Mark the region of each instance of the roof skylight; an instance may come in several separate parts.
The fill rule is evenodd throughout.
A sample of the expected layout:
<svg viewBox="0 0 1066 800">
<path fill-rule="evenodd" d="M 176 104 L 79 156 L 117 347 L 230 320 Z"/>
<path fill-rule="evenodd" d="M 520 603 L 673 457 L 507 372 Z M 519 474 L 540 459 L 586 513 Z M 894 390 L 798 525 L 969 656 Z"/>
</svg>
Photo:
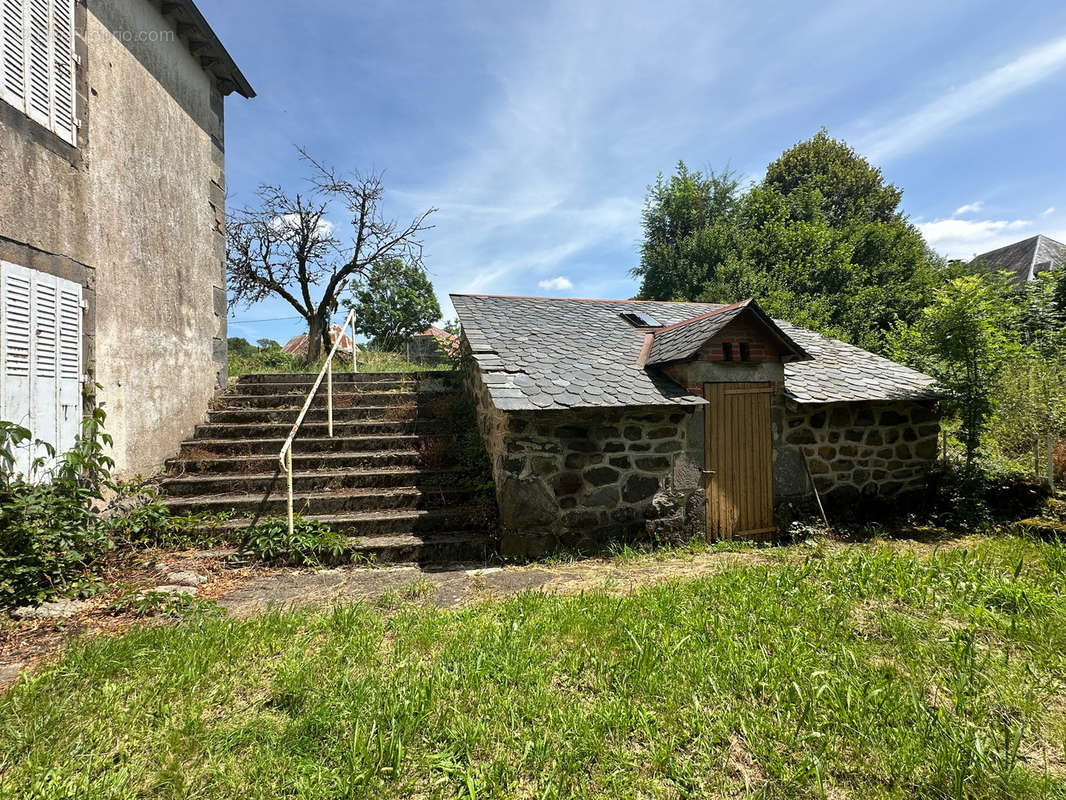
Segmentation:
<svg viewBox="0 0 1066 800">
<path fill-rule="evenodd" d="M 643 312 L 623 312 L 619 315 L 625 320 L 635 327 L 650 328 L 663 327 L 663 324 L 659 322 L 653 317 Z"/>
</svg>

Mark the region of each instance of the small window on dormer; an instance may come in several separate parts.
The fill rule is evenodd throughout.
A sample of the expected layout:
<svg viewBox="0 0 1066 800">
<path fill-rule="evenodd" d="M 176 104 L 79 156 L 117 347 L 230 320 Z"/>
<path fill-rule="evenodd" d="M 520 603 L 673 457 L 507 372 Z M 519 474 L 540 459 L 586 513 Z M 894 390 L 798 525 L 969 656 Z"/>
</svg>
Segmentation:
<svg viewBox="0 0 1066 800">
<path fill-rule="evenodd" d="M 739 343 L 740 355 L 740 361 L 745 362 L 750 361 L 750 351 L 748 343 Z"/>
<path fill-rule="evenodd" d="M 722 344 L 723 360 L 726 361 L 733 361 L 733 350 L 732 343 L 727 342 Z"/>
</svg>

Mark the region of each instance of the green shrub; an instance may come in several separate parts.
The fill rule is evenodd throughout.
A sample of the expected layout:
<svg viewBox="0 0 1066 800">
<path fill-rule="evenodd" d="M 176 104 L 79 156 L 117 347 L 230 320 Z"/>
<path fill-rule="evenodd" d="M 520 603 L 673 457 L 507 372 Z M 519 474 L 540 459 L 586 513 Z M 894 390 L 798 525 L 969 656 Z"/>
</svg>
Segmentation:
<svg viewBox="0 0 1066 800">
<path fill-rule="evenodd" d="M 258 558 L 268 562 L 298 566 L 314 566 L 337 561 L 344 552 L 346 538 L 325 524 L 296 516 L 293 532 L 289 534 L 287 520 L 282 517 L 273 517 L 262 520 L 253 528 L 246 542 L 247 549 Z"/>
<path fill-rule="evenodd" d="M 107 522 L 108 530 L 116 546 L 143 547 L 177 547 L 193 545 L 206 546 L 232 541 L 232 537 L 222 532 L 214 533 L 213 526 L 228 519 L 229 515 L 224 513 L 207 513 L 180 515 L 173 515 L 166 505 L 159 502 L 154 490 L 146 491 L 142 486 L 132 485 L 124 487 L 126 492 L 141 496 L 143 501 L 122 513 L 110 517 Z"/>
<path fill-rule="evenodd" d="M 33 440 L 29 429 L 6 422 L 0 422 L 0 542 L 0 606 L 42 601 L 65 590 L 85 591 L 91 584 L 90 565 L 112 546 L 106 527 L 92 509 L 92 502 L 101 500 L 104 488 L 113 488 L 110 472 L 114 461 L 104 454 L 104 448 L 111 445 L 111 437 L 102 431 L 106 415 L 102 409 L 97 409 L 83 421 L 82 433 L 72 450 L 62 456 L 57 466 L 49 468 L 45 462 L 54 458 L 54 450 L 44 443 Z M 30 480 L 14 470 L 14 448 L 31 443 L 45 450 L 48 455 L 36 460 L 30 471 Z"/>
</svg>

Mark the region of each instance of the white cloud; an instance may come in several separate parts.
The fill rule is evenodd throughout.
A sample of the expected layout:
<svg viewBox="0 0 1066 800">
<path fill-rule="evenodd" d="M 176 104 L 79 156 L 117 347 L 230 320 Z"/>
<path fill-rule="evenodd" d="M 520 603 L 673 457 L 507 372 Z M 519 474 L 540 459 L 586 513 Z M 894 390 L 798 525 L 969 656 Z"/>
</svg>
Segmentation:
<svg viewBox="0 0 1066 800">
<path fill-rule="evenodd" d="M 1041 213 L 1041 216 L 1044 217 L 1048 216 L 1055 212 L 1056 208 L 1054 206 L 1050 206 Z"/>
<path fill-rule="evenodd" d="M 894 122 L 878 125 L 878 132 L 862 143 L 858 149 L 874 161 L 880 161 L 918 149 L 959 123 L 995 106 L 1010 96 L 1045 79 L 1066 66 L 1066 36 L 1062 36 L 1029 51 L 1024 55 L 930 101 L 916 111 Z"/>
<path fill-rule="evenodd" d="M 539 281 L 538 284 L 539 287 L 546 290 L 557 291 L 572 289 L 573 285 L 569 278 L 562 276 L 558 276 L 553 278 Z"/>
<path fill-rule="evenodd" d="M 294 231 L 298 229 L 299 215 L 295 213 L 291 213 L 274 218 L 270 223 L 271 227 L 280 232 L 285 229 Z M 316 227 L 316 231 L 323 236 L 327 236 L 331 235 L 334 229 L 334 225 L 328 220 L 324 219 L 320 219 Z"/>
<path fill-rule="evenodd" d="M 954 213 L 955 216 L 959 216 L 980 211 L 983 207 L 983 201 L 976 201 L 972 203 L 965 204 L 957 209 Z"/>
<path fill-rule="evenodd" d="M 939 253 L 949 258 L 969 259 L 976 254 L 1000 247 L 1034 234 L 1029 229 L 1033 223 L 1029 220 L 977 220 L 944 219 L 916 224 L 930 246 Z"/>
</svg>

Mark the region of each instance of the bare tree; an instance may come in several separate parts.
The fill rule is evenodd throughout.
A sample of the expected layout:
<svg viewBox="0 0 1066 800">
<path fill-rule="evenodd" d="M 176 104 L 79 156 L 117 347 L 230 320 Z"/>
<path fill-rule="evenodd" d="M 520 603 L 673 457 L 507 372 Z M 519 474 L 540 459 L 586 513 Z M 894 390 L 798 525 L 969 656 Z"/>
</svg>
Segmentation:
<svg viewBox="0 0 1066 800">
<path fill-rule="evenodd" d="M 287 195 L 280 186 L 260 185 L 257 206 L 233 211 L 227 219 L 227 279 L 231 305 L 248 305 L 274 295 L 284 298 L 308 323 L 308 361 L 317 360 L 324 348 L 330 349 L 329 322 L 338 305 L 337 296 L 349 280 L 366 277 L 374 265 L 396 258 L 421 265 L 422 247 L 418 234 L 432 227 L 425 221 L 435 209 L 431 208 L 404 226 L 385 218 L 379 206 L 385 190 L 380 174 L 342 176 L 314 159 L 301 149 L 301 156 L 313 169 L 309 195 Z M 334 202 L 344 207 L 351 224 L 351 242 L 342 242 L 326 215 Z"/>
</svg>

